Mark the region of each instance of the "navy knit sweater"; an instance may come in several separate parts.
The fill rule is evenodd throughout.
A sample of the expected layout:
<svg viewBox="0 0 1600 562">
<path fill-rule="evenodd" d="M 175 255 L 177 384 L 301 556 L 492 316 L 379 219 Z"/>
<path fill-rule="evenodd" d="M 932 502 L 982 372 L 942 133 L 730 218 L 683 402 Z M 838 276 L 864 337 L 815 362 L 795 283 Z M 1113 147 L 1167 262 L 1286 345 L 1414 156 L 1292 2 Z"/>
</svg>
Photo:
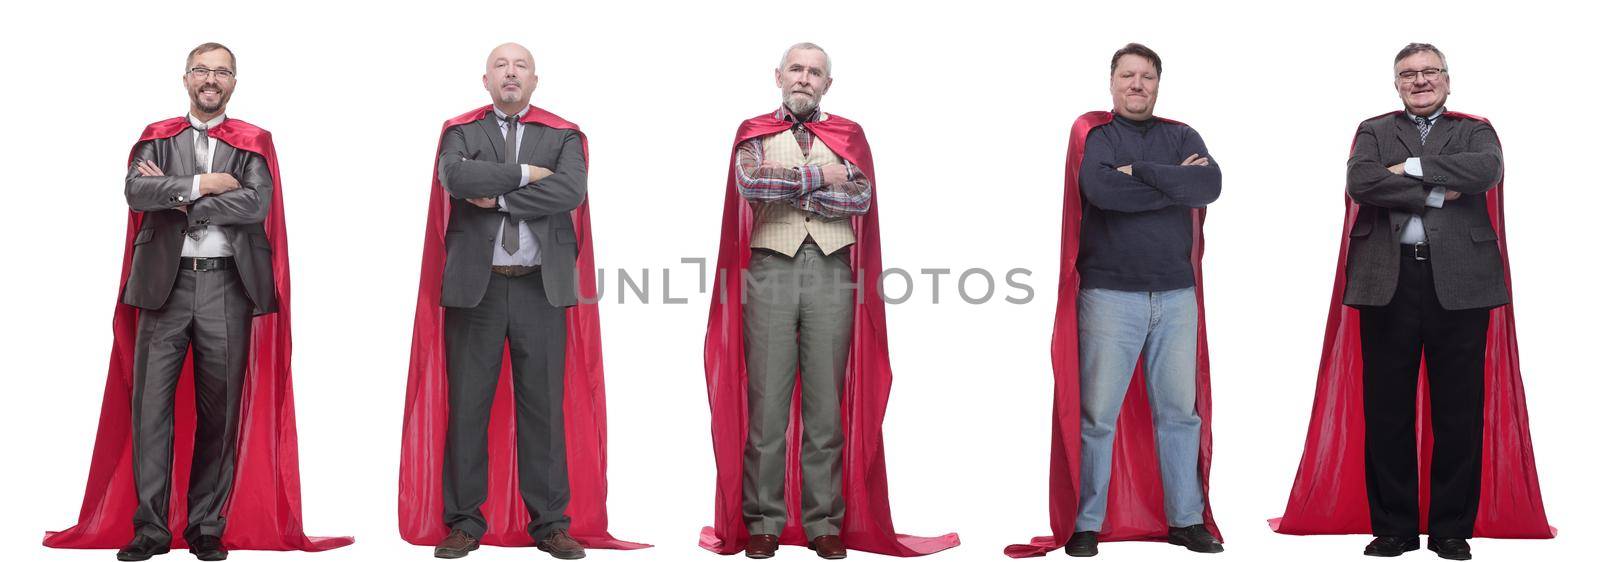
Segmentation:
<svg viewBox="0 0 1600 562">
<path fill-rule="evenodd" d="M 1191 209 L 1204 207 L 1218 198 L 1221 185 L 1220 167 L 1207 150 L 1199 134 L 1188 126 L 1156 120 L 1134 121 L 1118 115 L 1108 124 L 1092 130 L 1086 138 L 1079 186 L 1085 200 L 1081 228 L 1078 267 L 1083 287 L 1131 291 L 1161 291 L 1193 287 L 1194 279 L 1189 257 L 1193 241 Z M 1180 166 L 1184 159 L 1193 153 L 1212 160 L 1208 166 Z M 1120 166 L 1132 164 L 1132 176 L 1116 170 Z"/>
</svg>

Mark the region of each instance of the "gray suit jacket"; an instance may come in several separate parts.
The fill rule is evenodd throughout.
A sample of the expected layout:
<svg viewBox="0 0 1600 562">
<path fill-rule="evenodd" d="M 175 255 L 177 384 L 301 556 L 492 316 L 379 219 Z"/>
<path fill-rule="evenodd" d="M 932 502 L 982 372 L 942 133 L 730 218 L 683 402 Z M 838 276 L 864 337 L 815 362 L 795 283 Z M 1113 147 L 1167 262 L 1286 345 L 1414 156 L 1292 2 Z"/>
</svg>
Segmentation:
<svg viewBox="0 0 1600 562">
<path fill-rule="evenodd" d="M 147 141 L 138 144 L 125 181 L 125 194 L 130 209 L 144 213 L 140 229 L 135 238 L 131 272 L 123 290 L 122 299 L 125 304 L 151 310 L 163 308 L 176 278 L 186 229 L 192 225 L 229 226 L 226 230 L 239 277 L 252 304 L 252 314 L 259 315 L 277 311 L 272 265 L 272 251 L 262 224 L 271 205 L 273 182 L 264 157 L 214 140 L 213 172 L 231 174 L 242 184 L 239 189 L 190 201 L 194 175 L 203 173 L 195 158 L 191 131 L 187 129 L 172 137 Z M 152 161 L 168 175 L 145 177 L 138 172 L 137 163 L 146 160 Z M 176 210 L 189 204 L 189 213 Z"/>
<path fill-rule="evenodd" d="M 540 245 L 544 289 L 552 306 L 565 307 L 577 304 L 576 277 L 577 240 L 570 212 L 585 200 L 587 189 L 586 163 L 582 138 L 578 132 L 525 123 L 516 160 L 517 164 L 530 164 L 553 170 L 551 177 L 519 187 L 522 172 L 518 165 L 504 163 L 505 142 L 494 113 L 489 111 L 483 119 L 449 128 L 442 139 L 437 172 L 439 180 L 452 199 L 451 215 L 446 234 L 446 262 L 442 279 L 441 306 L 452 307 L 474 307 L 481 301 L 490 280 L 495 238 L 504 217 L 526 222 Z M 459 199 L 504 196 L 506 211 L 482 208 Z"/>
<path fill-rule="evenodd" d="M 1495 131 L 1485 122 L 1444 115 L 1436 121 L 1424 146 L 1414 123 L 1403 112 L 1370 119 L 1360 124 L 1348 165 L 1347 192 L 1361 207 L 1350 232 L 1344 304 L 1355 306 L 1383 306 L 1393 298 L 1398 280 L 1400 234 L 1409 213 L 1421 213 L 1427 237 L 1436 292 L 1441 305 L 1448 310 L 1493 307 L 1509 302 L 1497 236 L 1491 225 L 1484 194 L 1499 185 L 1503 171 L 1501 148 Z M 1463 195 L 1439 208 L 1426 207 L 1427 191 L 1436 186 L 1459 192 Z M 1386 169 L 1411 157 L 1419 157 L 1425 178 L 1394 174 Z"/>
</svg>

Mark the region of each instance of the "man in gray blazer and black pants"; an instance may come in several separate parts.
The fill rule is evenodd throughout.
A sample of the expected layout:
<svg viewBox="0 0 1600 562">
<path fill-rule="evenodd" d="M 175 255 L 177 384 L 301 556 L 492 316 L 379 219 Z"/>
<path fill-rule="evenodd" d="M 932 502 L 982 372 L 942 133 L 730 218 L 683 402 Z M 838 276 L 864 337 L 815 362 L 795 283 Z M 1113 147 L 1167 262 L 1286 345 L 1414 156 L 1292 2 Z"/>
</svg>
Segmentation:
<svg viewBox="0 0 1600 562">
<path fill-rule="evenodd" d="M 487 427 L 504 350 L 509 346 L 516 397 L 517 465 L 521 495 L 532 519 L 528 530 L 540 549 L 562 559 L 583 558 L 584 550 L 568 533 L 569 518 L 564 513 L 569 499 L 562 404 L 566 337 L 565 308 L 576 304 L 575 282 L 577 241 L 570 213 L 586 198 L 586 161 L 579 133 L 521 121 L 537 82 L 532 54 L 518 44 L 505 44 L 491 52 L 483 80 L 495 107 L 480 120 L 448 128 L 442 139 L 436 174 L 451 198 L 441 299 L 444 308 L 449 410 L 443 489 L 445 520 L 453 531 L 434 550 L 439 558 L 460 558 L 477 547 L 486 525 L 480 508 L 487 499 Z"/>
<path fill-rule="evenodd" d="M 1344 303 L 1360 309 L 1363 372 L 1367 484 L 1374 539 L 1365 552 L 1372 556 L 1395 556 L 1418 547 L 1419 513 L 1415 418 L 1419 362 L 1426 357 L 1434 439 L 1428 548 L 1446 559 L 1466 560 L 1479 502 L 1483 423 L 1485 345 L 1490 309 L 1510 302 L 1497 242 L 1484 195 L 1499 184 L 1502 174 L 1501 146 L 1488 124 L 1443 113 L 1451 82 L 1443 54 L 1433 45 L 1414 43 L 1401 50 L 1394 61 L 1395 85 L 1406 110 L 1361 123 L 1348 165 L 1347 192 L 1361 207 L 1350 232 Z"/>
<path fill-rule="evenodd" d="M 186 358 L 193 352 L 196 422 L 187 501 L 186 541 L 199 560 L 223 560 L 228 554 L 221 542 L 226 504 L 233 484 L 241 394 L 249 360 L 253 317 L 278 311 L 270 245 L 262 224 L 271 206 L 274 185 L 267 162 L 261 155 L 232 147 L 207 133 L 227 120 L 224 110 L 236 83 L 236 61 L 230 49 L 220 44 L 207 42 L 189 52 L 183 81 L 191 99 L 187 129 L 173 136 L 145 141 L 136 146 L 125 180 L 125 196 L 130 209 L 144 213 L 134 242 L 132 264 L 121 297 L 123 304 L 139 308 L 134 360 L 132 459 L 137 502 L 134 539 L 118 552 L 119 561 L 145 560 L 168 551 L 172 533 L 168 526 L 173 455 L 175 394 Z"/>
</svg>

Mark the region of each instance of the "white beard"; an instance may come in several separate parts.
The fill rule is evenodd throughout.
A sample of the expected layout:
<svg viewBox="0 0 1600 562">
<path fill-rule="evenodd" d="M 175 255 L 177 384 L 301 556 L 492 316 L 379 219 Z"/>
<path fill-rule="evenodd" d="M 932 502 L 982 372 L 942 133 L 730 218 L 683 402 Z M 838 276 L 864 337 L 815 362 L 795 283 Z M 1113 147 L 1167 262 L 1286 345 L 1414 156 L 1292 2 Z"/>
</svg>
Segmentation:
<svg viewBox="0 0 1600 562">
<path fill-rule="evenodd" d="M 797 116 L 804 116 L 809 115 L 817 109 L 818 103 L 815 97 L 792 93 L 785 97 L 783 104 L 789 111 Z"/>
</svg>

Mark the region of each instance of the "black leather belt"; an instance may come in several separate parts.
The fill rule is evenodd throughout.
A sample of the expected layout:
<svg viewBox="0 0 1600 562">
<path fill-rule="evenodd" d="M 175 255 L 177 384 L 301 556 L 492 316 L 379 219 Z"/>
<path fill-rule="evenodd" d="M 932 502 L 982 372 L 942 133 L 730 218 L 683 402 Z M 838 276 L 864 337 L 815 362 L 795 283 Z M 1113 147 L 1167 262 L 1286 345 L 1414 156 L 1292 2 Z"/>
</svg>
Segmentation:
<svg viewBox="0 0 1600 562">
<path fill-rule="evenodd" d="M 180 270 L 187 271 L 199 271 L 230 270 L 235 269 L 235 264 L 233 258 L 229 257 L 201 258 L 203 257 L 182 257 L 180 260 Z"/>
<path fill-rule="evenodd" d="M 541 265 L 529 266 L 511 265 L 509 266 L 495 265 L 490 267 L 493 273 L 512 278 L 520 277 L 534 274 L 538 274 L 541 270 Z"/>
<path fill-rule="evenodd" d="M 1401 244 L 1401 253 L 1403 257 L 1412 259 L 1418 261 L 1428 261 L 1430 257 L 1429 245 L 1425 243 L 1419 244 Z"/>
</svg>

